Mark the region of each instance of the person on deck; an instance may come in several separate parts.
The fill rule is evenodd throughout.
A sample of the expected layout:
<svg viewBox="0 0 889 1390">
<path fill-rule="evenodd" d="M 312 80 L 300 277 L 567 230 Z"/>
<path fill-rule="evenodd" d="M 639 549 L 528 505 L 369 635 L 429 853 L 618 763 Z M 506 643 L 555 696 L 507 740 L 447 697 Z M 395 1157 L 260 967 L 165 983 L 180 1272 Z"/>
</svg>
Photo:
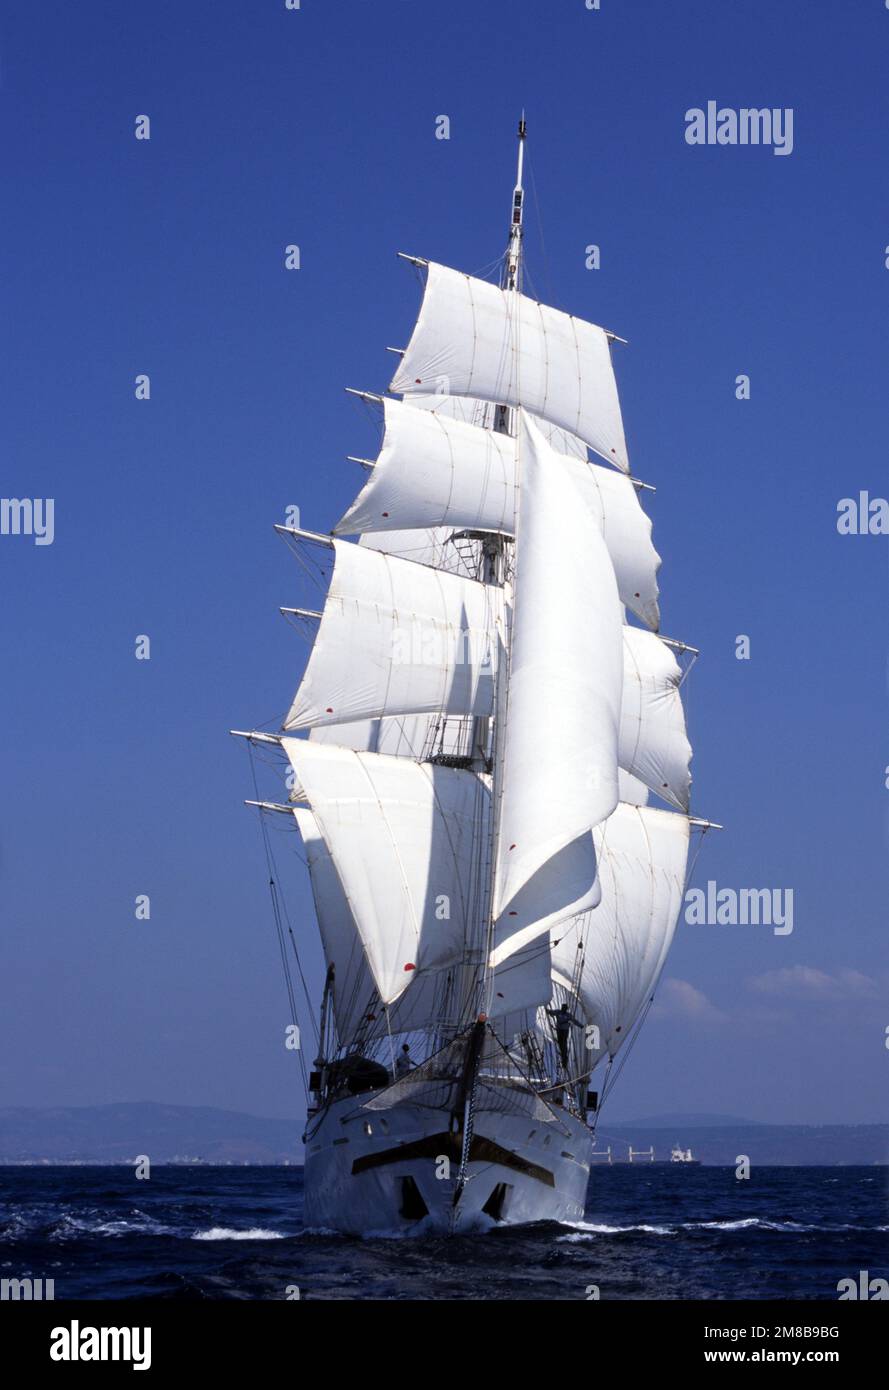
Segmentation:
<svg viewBox="0 0 889 1390">
<path fill-rule="evenodd" d="M 557 1044 L 563 1069 L 567 1072 L 569 1065 L 568 1049 L 569 1045 L 570 1027 L 573 1025 L 579 1027 L 584 1026 L 574 1016 L 569 1009 L 567 1003 L 563 1003 L 558 1009 L 547 1008 L 546 1012 L 554 1021 Z"/>
<path fill-rule="evenodd" d="M 397 1057 L 395 1064 L 395 1072 L 396 1080 L 402 1079 L 413 1069 L 413 1065 L 409 1055 L 409 1045 L 405 1042 L 402 1046 L 401 1054 Z"/>
</svg>

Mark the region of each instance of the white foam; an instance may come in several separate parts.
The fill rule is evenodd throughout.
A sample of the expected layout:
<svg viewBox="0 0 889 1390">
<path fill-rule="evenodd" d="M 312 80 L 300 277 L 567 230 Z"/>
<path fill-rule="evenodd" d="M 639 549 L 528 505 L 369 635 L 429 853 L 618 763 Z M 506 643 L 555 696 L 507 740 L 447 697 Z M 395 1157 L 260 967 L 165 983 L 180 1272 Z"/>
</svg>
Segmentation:
<svg viewBox="0 0 889 1390">
<path fill-rule="evenodd" d="M 570 1235 L 557 1237 L 557 1241 L 566 1242 L 572 1242 L 588 1239 L 598 1235 L 613 1235 L 637 1232 L 661 1235 L 667 1235 L 675 1233 L 675 1227 L 645 1224 L 640 1224 L 625 1226 L 613 1226 L 580 1221 L 578 1222 L 563 1222 L 559 1224 L 572 1227 L 574 1233 Z"/>
<path fill-rule="evenodd" d="M 223 1227 L 214 1227 L 204 1231 L 200 1231 L 193 1234 L 191 1239 L 203 1241 L 232 1240 L 263 1240 L 284 1239 L 284 1234 L 257 1227 L 246 1230 L 239 1230 Z"/>
</svg>

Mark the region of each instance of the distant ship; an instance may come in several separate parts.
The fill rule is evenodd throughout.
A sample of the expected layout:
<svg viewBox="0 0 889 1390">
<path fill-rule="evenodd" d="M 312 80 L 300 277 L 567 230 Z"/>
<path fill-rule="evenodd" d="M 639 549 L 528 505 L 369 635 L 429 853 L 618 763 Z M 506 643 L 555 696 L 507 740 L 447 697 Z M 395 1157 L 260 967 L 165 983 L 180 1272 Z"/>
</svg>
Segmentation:
<svg viewBox="0 0 889 1390">
<path fill-rule="evenodd" d="M 649 1165 L 662 1166 L 669 1164 L 678 1164 L 694 1166 L 700 1166 L 701 1161 L 693 1156 L 692 1151 L 690 1147 L 684 1149 L 677 1144 L 672 1147 L 669 1160 L 656 1158 L 653 1146 L 646 1150 L 635 1150 L 629 1145 L 628 1152 L 628 1162 L 632 1164 L 641 1162 Z"/>
</svg>

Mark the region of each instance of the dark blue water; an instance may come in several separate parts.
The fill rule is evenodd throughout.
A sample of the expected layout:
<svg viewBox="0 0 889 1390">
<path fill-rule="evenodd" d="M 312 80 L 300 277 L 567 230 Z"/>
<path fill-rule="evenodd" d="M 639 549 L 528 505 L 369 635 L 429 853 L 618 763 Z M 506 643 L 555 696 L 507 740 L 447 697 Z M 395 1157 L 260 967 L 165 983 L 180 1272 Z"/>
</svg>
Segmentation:
<svg viewBox="0 0 889 1390">
<path fill-rule="evenodd" d="M 878 1168 L 761 1168 L 747 1181 L 736 1181 L 733 1168 L 624 1167 L 599 1168 L 592 1173 L 585 1221 L 569 1227 L 548 1223 L 459 1238 L 357 1239 L 304 1229 L 302 1217 L 302 1172 L 298 1168 L 154 1167 L 149 1180 L 138 1180 L 125 1168 L 0 1168 L 0 1277 L 54 1278 L 56 1298 L 284 1299 L 295 1285 L 303 1299 L 585 1299 L 590 1285 L 597 1285 L 602 1299 L 837 1299 L 837 1281 L 868 1269 L 871 1277 L 889 1278 L 889 1170 Z"/>
</svg>

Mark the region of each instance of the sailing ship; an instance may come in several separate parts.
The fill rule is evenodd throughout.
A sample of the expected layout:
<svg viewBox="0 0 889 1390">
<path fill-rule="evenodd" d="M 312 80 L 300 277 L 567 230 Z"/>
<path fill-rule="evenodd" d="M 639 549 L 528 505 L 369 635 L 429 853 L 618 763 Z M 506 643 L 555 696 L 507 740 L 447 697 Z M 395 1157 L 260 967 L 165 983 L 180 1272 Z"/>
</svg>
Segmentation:
<svg viewBox="0 0 889 1390">
<path fill-rule="evenodd" d="M 684 891 L 690 830 L 710 825 L 689 816 L 690 758 L 680 687 L 697 651 L 659 635 L 658 557 L 640 495 L 648 486 L 631 475 L 612 360 L 614 333 L 541 303 L 523 293 L 523 118 L 507 246 L 496 283 L 399 252 L 424 285 L 420 315 L 385 396 L 355 391 L 382 415 L 382 445 L 354 502 L 329 534 L 277 526 L 299 556 L 318 555 L 333 568 L 323 609 L 281 609 L 293 622 L 315 630 L 305 673 L 279 733 L 247 732 L 252 748 L 273 744 L 287 772 L 288 800 L 250 803 L 296 822 L 306 858 L 326 965 L 305 1134 L 305 1215 L 309 1225 L 351 1232 L 468 1231 L 502 1223 L 577 1220 L 584 1211 L 597 1112 L 615 1077 L 614 1064 L 647 1010 L 673 934 Z M 600 1063 L 605 1077 L 597 1093 L 589 1084 Z"/>
</svg>

